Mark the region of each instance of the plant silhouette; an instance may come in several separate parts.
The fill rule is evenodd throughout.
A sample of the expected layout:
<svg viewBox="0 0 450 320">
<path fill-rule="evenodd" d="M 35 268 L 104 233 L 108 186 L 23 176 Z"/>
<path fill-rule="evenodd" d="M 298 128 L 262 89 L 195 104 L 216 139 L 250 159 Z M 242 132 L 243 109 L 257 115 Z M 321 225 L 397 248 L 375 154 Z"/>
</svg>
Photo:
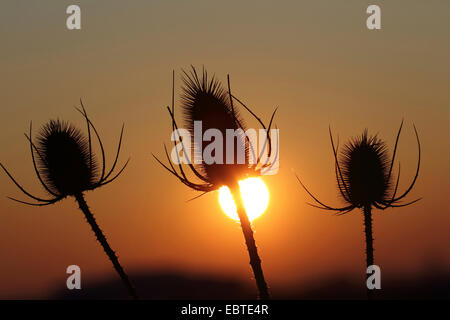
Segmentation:
<svg viewBox="0 0 450 320">
<path fill-rule="evenodd" d="M 338 157 L 338 144 L 335 148 L 332 132 L 330 127 L 329 132 L 335 163 L 335 171 L 338 188 L 341 196 L 348 205 L 340 208 L 328 206 L 322 202 L 307 189 L 298 176 L 296 176 L 301 185 L 317 204 L 309 205 L 322 209 L 336 212 L 340 215 L 347 213 L 356 208 L 363 208 L 366 246 L 366 266 L 368 267 L 374 264 L 372 226 L 372 207 L 383 210 L 390 208 L 403 207 L 417 202 L 421 198 L 405 203 L 400 203 L 411 191 L 417 179 L 420 167 L 421 151 L 419 138 L 415 125 L 414 129 L 418 146 L 418 162 L 416 172 L 411 184 L 401 195 L 397 196 L 400 176 L 400 163 L 395 184 L 393 184 L 392 173 L 399 139 L 403 124 L 402 120 L 396 139 L 392 159 L 389 160 L 387 144 L 376 136 L 369 136 L 366 128 L 361 136 L 352 139 L 346 144 Z M 368 298 L 373 298 L 373 290 L 367 289 Z"/>
<path fill-rule="evenodd" d="M 246 213 L 239 187 L 238 181 L 247 177 L 260 175 L 261 169 L 270 166 L 269 160 L 272 151 L 270 139 L 270 129 L 276 110 L 272 114 L 270 122 L 267 128 L 261 120 L 246 106 L 238 99 L 231 94 L 229 75 L 228 78 L 228 92 L 224 89 L 219 81 L 214 76 L 209 80 L 207 72 L 204 68 L 200 78 L 196 70 L 193 66 L 189 73 L 183 70 L 183 83 L 182 108 L 187 127 L 193 138 L 194 121 L 201 121 L 203 133 L 209 129 L 215 129 L 220 131 L 224 138 L 228 129 L 236 130 L 240 129 L 245 133 L 245 127 L 238 111 L 233 104 L 233 100 L 237 101 L 266 129 L 267 137 L 264 147 L 258 156 L 255 164 L 249 164 L 249 154 L 250 150 L 254 151 L 251 141 L 244 135 L 236 137 L 235 142 L 230 147 L 229 142 L 224 141 L 222 156 L 225 157 L 227 149 L 234 148 L 234 161 L 230 164 L 223 158 L 221 162 L 207 163 L 203 158 L 200 164 L 188 163 L 189 168 L 199 181 L 192 181 L 187 175 L 180 161 L 177 170 L 171 161 L 165 145 L 165 153 L 169 164 L 167 166 L 154 156 L 160 164 L 183 183 L 194 190 L 203 192 L 197 198 L 211 191 L 217 190 L 224 185 L 229 187 L 234 199 L 250 258 L 250 263 L 255 277 L 260 299 L 269 299 L 269 291 L 264 277 L 260 259 L 255 241 L 251 224 Z M 172 121 L 172 129 L 178 134 L 178 139 L 182 140 L 174 113 L 174 72 L 172 82 L 172 108 L 167 107 Z M 203 141 L 201 146 L 195 144 L 193 140 L 191 151 L 187 149 L 181 141 L 181 148 L 184 155 L 189 158 L 192 153 L 196 154 L 201 153 L 207 144 Z M 236 159 L 238 148 L 245 148 L 245 162 L 241 165 Z M 267 150 L 269 156 L 264 164 L 261 159 L 261 154 Z"/>
<path fill-rule="evenodd" d="M 28 202 L 9 197 L 11 200 L 33 206 L 44 206 L 53 204 L 69 196 L 74 197 L 96 236 L 128 290 L 131 296 L 136 299 L 137 295 L 127 275 L 120 264 L 116 255 L 109 245 L 106 238 L 97 223 L 84 198 L 84 192 L 92 190 L 108 184 L 115 180 L 123 171 L 128 164 L 129 159 L 119 171 L 114 174 L 121 147 L 124 125 L 122 128 L 115 160 L 110 170 L 106 174 L 105 165 L 105 152 L 99 134 L 88 116 L 81 100 L 81 109 L 77 108 L 86 120 L 88 135 L 87 139 L 79 129 L 66 122 L 58 120 L 52 120 L 42 127 L 35 144 L 32 139 L 32 126 L 31 122 L 29 133 L 25 135 L 30 145 L 31 157 L 36 175 L 42 186 L 52 198 L 46 199 L 34 196 L 25 190 L 13 177 L 1 162 L 0 165 L 9 177 L 24 194 L 37 202 Z M 92 151 L 91 130 L 93 130 L 101 148 L 102 160 L 101 166 L 97 163 Z"/>
</svg>

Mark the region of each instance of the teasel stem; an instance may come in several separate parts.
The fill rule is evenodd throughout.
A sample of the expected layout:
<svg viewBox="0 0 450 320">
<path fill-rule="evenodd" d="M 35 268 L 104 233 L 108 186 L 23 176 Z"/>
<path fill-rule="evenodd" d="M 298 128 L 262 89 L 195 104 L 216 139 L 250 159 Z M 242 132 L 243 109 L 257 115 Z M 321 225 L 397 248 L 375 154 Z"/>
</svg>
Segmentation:
<svg viewBox="0 0 450 320">
<path fill-rule="evenodd" d="M 246 213 L 242 197 L 240 191 L 239 185 L 237 183 L 232 186 L 230 186 L 231 192 L 237 208 L 237 212 L 239 217 L 242 229 L 249 254 L 250 260 L 250 264 L 252 268 L 255 278 L 257 286 L 259 293 L 259 299 L 264 300 L 270 299 L 270 297 L 267 284 L 264 277 L 263 272 L 261 265 L 261 260 L 258 254 L 256 243 L 254 238 L 253 231 L 251 224 Z"/>
<path fill-rule="evenodd" d="M 111 261 L 113 265 L 129 292 L 129 293 L 134 300 L 138 299 L 136 292 L 127 275 L 120 264 L 118 259 L 115 253 L 108 244 L 107 240 L 102 231 L 98 225 L 94 216 L 91 212 L 86 202 L 82 193 L 78 193 L 80 194 L 75 195 L 76 200 L 78 203 L 80 208 L 84 214 L 87 220 L 101 245 Z"/>
<path fill-rule="evenodd" d="M 372 220 L 371 209 L 372 209 L 370 205 L 365 205 L 363 210 L 364 212 L 365 237 L 366 245 L 366 272 L 368 267 L 374 264 L 373 242 L 372 229 Z M 367 297 L 369 300 L 373 298 L 373 288 L 372 290 L 368 288 L 367 289 L 367 284 L 366 282 Z M 369 276 L 367 273 L 367 276 L 366 281 Z"/>
</svg>

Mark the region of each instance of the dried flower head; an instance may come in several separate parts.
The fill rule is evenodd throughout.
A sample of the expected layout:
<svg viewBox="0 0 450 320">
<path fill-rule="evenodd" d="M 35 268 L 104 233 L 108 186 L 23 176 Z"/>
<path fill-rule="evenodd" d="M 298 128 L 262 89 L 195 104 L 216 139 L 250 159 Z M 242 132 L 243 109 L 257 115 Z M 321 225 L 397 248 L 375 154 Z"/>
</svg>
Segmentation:
<svg viewBox="0 0 450 320">
<path fill-rule="evenodd" d="M 348 189 L 346 194 L 348 198 L 348 202 L 353 204 L 357 207 L 361 207 L 365 205 L 370 205 L 386 203 L 388 199 L 391 183 L 389 175 L 389 161 L 385 142 L 377 138 L 377 136 L 369 136 L 366 129 L 361 136 L 351 140 L 345 145 L 341 155 L 342 177 L 344 182 Z"/>
<path fill-rule="evenodd" d="M 237 108 L 231 106 L 229 95 L 214 76 L 209 80 L 205 69 L 201 78 L 200 80 L 194 68 L 190 75 L 184 72 L 183 83 L 182 108 L 184 115 L 186 127 L 190 130 L 192 139 L 193 153 L 201 153 L 207 146 L 211 142 L 203 141 L 201 146 L 195 144 L 194 137 L 194 123 L 201 120 L 202 131 L 213 130 L 218 130 L 224 138 L 228 129 L 235 130 L 242 129 L 231 145 L 228 139 L 223 140 L 223 149 L 221 155 L 215 155 L 219 158 L 219 163 L 208 163 L 204 161 L 197 166 L 199 170 L 211 184 L 218 185 L 228 185 L 230 178 L 234 181 L 241 179 L 246 173 L 249 168 L 248 161 L 248 148 L 244 134 L 245 128 L 242 120 L 239 115 Z M 226 153 L 230 148 L 234 148 L 234 160 L 230 165 L 226 161 Z M 242 148 L 245 152 L 245 164 L 239 164 L 237 160 L 238 150 Z"/>
<path fill-rule="evenodd" d="M 244 134 L 237 134 L 234 141 L 233 146 L 228 146 L 229 142 L 225 140 L 223 144 L 223 158 L 221 162 L 207 163 L 203 160 L 201 164 L 188 164 L 191 171 L 200 181 L 191 181 L 186 174 L 183 166 L 179 164 L 179 173 L 172 164 L 165 145 L 165 151 L 169 166 L 164 164 L 154 156 L 161 165 L 186 185 L 195 190 L 206 193 L 218 189 L 224 185 L 229 185 L 246 177 L 259 175 L 262 168 L 271 165 L 267 162 L 271 157 L 272 149 L 270 131 L 276 108 L 267 127 L 243 102 L 231 94 L 230 82 L 228 76 L 228 92 L 224 89 L 220 82 L 213 76 L 209 79 L 207 71 L 203 69 L 201 78 L 193 66 L 189 73 L 183 70 L 183 83 L 182 108 L 186 127 L 191 132 L 192 144 L 192 150 L 187 150 L 183 144 L 183 152 L 187 155 L 189 153 L 200 154 L 209 142 L 202 141 L 202 145 L 197 145 L 194 140 L 194 121 L 201 121 L 203 133 L 209 129 L 218 130 L 224 137 L 229 129 L 244 133 L 246 129 L 243 121 L 233 101 L 237 101 L 244 108 L 260 123 L 267 133 L 267 138 L 261 151 L 256 157 L 256 163 L 252 164 L 249 160 L 249 152 L 254 152 L 254 147 L 248 137 Z M 178 137 L 181 141 L 174 113 L 174 76 L 173 74 L 172 107 L 167 107 L 172 121 L 172 128 L 178 133 Z M 234 148 L 234 160 L 230 165 L 225 160 L 226 150 Z M 238 148 L 245 150 L 245 163 L 239 163 L 236 158 Z M 262 162 L 262 152 L 267 152 L 267 161 Z"/>
<path fill-rule="evenodd" d="M 317 204 L 310 204 L 318 208 L 344 214 L 356 208 L 362 208 L 364 220 L 366 249 L 366 273 L 369 278 L 369 268 L 374 264 L 372 220 L 372 207 L 384 210 L 391 207 L 401 207 L 409 205 L 421 199 L 417 199 L 406 203 L 399 203 L 412 189 L 419 175 L 421 152 L 420 143 L 417 131 L 414 125 L 418 148 L 418 162 L 415 176 L 411 184 L 403 194 L 396 197 L 400 178 L 400 164 L 396 183 L 394 187 L 391 175 L 403 122 L 402 120 L 396 139 L 392 159 L 389 160 L 386 143 L 375 136 L 369 136 L 367 130 L 359 137 L 350 140 L 344 147 L 343 151 L 338 155 L 338 145 L 335 149 L 331 128 L 329 132 L 335 161 L 335 170 L 337 183 L 339 191 L 347 205 L 340 208 L 331 207 L 318 200 L 305 186 L 297 176 L 298 181 Z M 373 297 L 374 291 L 366 287 L 369 300 Z"/>
<path fill-rule="evenodd" d="M 43 127 L 37 140 L 36 147 L 38 155 L 38 167 L 42 177 L 46 184 L 53 193 L 57 193 L 63 195 L 73 195 L 83 190 L 89 190 L 95 183 L 97 171 L 97 164 L 90 155 L 87 138 L 82 135 L 81 131 L 67 123 L 59 120 L 52 120 Z"/>
<path fill-rule="evenodd" d="M 123 171 L 128 164 L 129 158 L 120 171 L 111 178 L 116 166 L 120 151 L 124 127 L 122 126 L 117 153 L 113 165 L 107 174 L 105 170 L 105 154 L 102 142 L 96 129 L 87 115 L 85 108 L 81 101 L 81 109 L 77 109 L 85 118 L 87 125 L 88 137 L 84 136 L 82 132 L 68 123 L 60 120 L 52 120 L 42 127 L 38 135 L 36 144 L 32 139 L 32 126 L 30 122 L 29 135 L 25 134 L 29 142 L 32 160 L 35 172 L 42 186 L 54 198 L 46 199 L 34 196 L 25 190 L 13 177 L 0 162 L 0 165 L 15 184 L 25 195 L 37 201 L 37 203 L 31 203 L 11 198 L 12 200 L 30 205 L 41 206 L 52 204 L 68 196 L 73 196 L 105 185 L 115 180 Z M 102 164 L 100 168 L 92 151 L 91 130 L 93 130 L 99 142 L 102 158 Z"/>
<path fill-rule="evenodd" d="M 96 221 L 84 198 L 84 191 L 93 190 L 114 181 L 123 171 L 128 163 L 129 159 L 118 173 L 110 178 L 116 166 L 120 150 L 124 127 L 122 126 L 116 157 L 110 170 L 105 176 L 105 154 L 102 142 L 96 129 L 88 117 L 82 102 L 80 99 L 81 109 L 76 108 L 85 118 L 87 125 L 88 137 L 84 136 L 82 132 L 68 123 L 60 120 L 52 120 L 43 127 L 38 135 L 36 145 L 32 139 L 32 126 L 30 122 L 29 135 L 25 134 L 29 142 L 32 160 L 35 172 L 42 186 L 54 198 L 46 199 L 35 196 L 26 191 L 13 177 L 0 162 L 0 165 L 9 177 L 25 195 L 37 201 L 32 203 L 10 198 L 15 201 L 34 206 L 44 206 L 52 204 L 68 196 L 74 197 L 95 235 L 126 287 L 132 298 L 137 299 L 136 292 L 127 275 L 120 264 L 118 259 Z M 101 171 L 92 152 L 91 130 L 93 130 L 98 140 L 101 149 L 102 159 Z"/>
<path fill-rule="evenodd" d="M 190 180 L 183 169 L 183 165 L 179 162 L 178 168 L 179 172 L 174 168 L 165 146 L 165 151 L 169 166 L 162 163 L 159 159 L 155 158 L 160 164 L 183 183 L 192 189 L 203 192 L 200 196 L 208 192 L 216 190 L 225 185 L 231 189 L 238 213 L 250 258 L 250 262 L 261 299 L 269 299 L 268 285 L 265 281 L 250 222 L 246 213 L 239 190 L 238 181 L 247 177 L 260 174 L 262 168 L 268 166 L 271 153 L 270 129 L 276 109 L 273 113 L 267 130 L 261 120 L 246 106 L 238 99 L 231 94 L 230 82 L 228 76 L 228 93 L 213 76 L 210 80 L 204 68 L 200 79 L 194 67 L 189 73 L 183 71 L 184 75 L 183 81 L 184 85 L 182 99 L 182 107 L 187 128 L 191 134 L 191 150 L 187 150 L 182 141 L 182 149 L 187 158 L 191 158 L 188 153 L 203 154 L 203 150 L 209 146 L 202 140 L 201 145 L 195 141 L 195 126 L 197 121 L 201 122 L 201 133 L 212 130 L 218 133 L 222 138 L 227 136 L 227 130 L 241 133 L 234 136 L 232 142 L 226 139 L 222 145 L 223 150 L 219 150 L 219 155 L 215 154 L 218 161 L 208 162 L 201 156 L 202 162 L 197 164 L 188 163 L 190 170 L 201 181 L 195 182 Z M 266 129 L 267 137 L 261 152 L 267 149 L 268 157 L 266 162 L 261 161 L 261 153 L 257 157 L 256 164 L 250 163 L 249 158 L 250 149 L 254 152 L 250 139 L 245 135 L 245 128 L 237 110 L 233 104 L 233 99 L 239 103 Z M 172 94 L 172 108 L 168 108 L 172 121 L 172 129 L 178 133 L 178 139 L 182 140 L 174 115 L 174 88 Z M 225 156 L 230 149 L 234 151 L 234 161 L 226 161 Z M 238 150 L 245 150 L 244 161 L 237 161 Z"/>
<path fill-rule="evenodd" d="M 338 146 L 335 147 L 333 137 L 330 129 L 330 138 L 335 161 L 335 169 L 338 188 L 341 195 L 347 204 L 345 207 L 337 208 L 326 205 L 317 199 L 305 186 L 297 176 L 298 181 L 317 204 L 313 206 L 323 209 L 338 212 L 342 214 L 351 211 L 356 208 L 361 208 L 367 206 L 373 206 L 379 209 L 385 209 L 391 207 L 403 207 L 418 201 L 418 199 L 405 203 L 399 203 L 412 189 L 417 179 L 419 173 L 421 153 L 419 137 L 414 125 L 414 129 L 418 146 L 418 162 L 415 175 L 409 187 L 399 197 L 397 194 L 400 176 L 400 164 L 399 167 L 397 181 L 393 184 L 392 173 L 399 139 L 403 124 L 402 121 L 396 140 L 392 159 L 389 159 L 386 143 L 375 136 L 369 136 L 366 129 L 361 136 L 351 140 L 344 146 L 343 150 L 338 156 Z"/>
</svg>

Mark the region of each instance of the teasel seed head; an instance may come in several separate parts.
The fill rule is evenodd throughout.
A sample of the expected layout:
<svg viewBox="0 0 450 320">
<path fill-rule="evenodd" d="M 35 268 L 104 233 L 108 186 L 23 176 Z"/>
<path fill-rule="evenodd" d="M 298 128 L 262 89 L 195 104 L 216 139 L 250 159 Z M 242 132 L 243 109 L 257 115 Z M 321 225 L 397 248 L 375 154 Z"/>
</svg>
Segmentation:
<svg viewBox="0 0 450 320">
<path fill-rule="evenodd" d="M 347 194 L 349 202 L 356 207 L 362 207 L 366 205 L 371 205 L 375 203 L 381 203 L 388 200 L 391 184 L 389 173 L 389 159 L 385 142 L 381 140 L 376 136 L 369 136 L 366 129 L 361 136 L 351 139 L 344 147 L 340 157 L 340 165 L 342 169 L 343 179 L 347 186 Z"/>
<path fill-rule="evenodd" d="M 392 176 L 394 163 L 400 135 L 403 125 L 403 120 L 397 134 L 392 158 L 389 158 L 387 144 L 376 136 L 369 136 L 366 128 L 361 136 L 351 139 L 344 147 L 339 155 L 338 146 L 335 146 L 331 128 L 329 128 L 330 139 L 335 161 L 335 173 L 339 192 L 347 204 L 342 207 L 338 207 L 330 206 L 321 201 L 309 191 L 297 175 L 297 179 L 305 190 L 312 198 L 316 204 L 309 204 L 315 207 L 322 209 L 336 212 L 339 214 L 344 214 L 349 212 L 356 208 L 371 208 L 372 206 L 378 209 L 384 210 L 388 208 L 403 207 L 414 203 L 420 200 L 420 198 L 407 202 L 401 202 L 411 191 L 415 184 L 419 174 L 421 159 L 421 149 L 419 137 L 416 127 L 414 125 L 414 130 L 418 148 L 418 159 L 416 172 L 409 187 L 400 195 L 397 194 L 400 177 L 400 163 L 395 184 Z"/>
<path fill-rule="evenodd" d="M 93 154 L 89 153 L 89 143 L 87 137 L 78 129 L 66 122 L 58 120 L 52 120 L 44 126 L 38 136 L 36 145 L 37 153 L 41 155 L 37 157 L 39 170 L 48 187 L 55 193 L 67 196 L 73 195 L 90 189 L 98 178 L 98 165 Z"/>
<path fill-rule="evenodd" d="M 8 196 L 11 200 L 33 206 L 44 206 L 53 204 L 69 196 L 80 197 L 84 191 L 92 190 L 110 183 L 119 177 L 126 167 L 130 159 L 129 158 L 118 172 L 114 173 L 117 164 L 122 142 L 124 126 L 122 126 L 116 156 L 111 168 L 106 173 L 105 152 L 99 133 L 88 116 L 83 104 L 80 99 L 81 108 L 75 108 L 83 115 L 87 126 L 87 137 L 78 129 L 67 122 L 59 120 L 52 120 L 42 127 L 34 143 L 32 136 L 32 124 L 30 123 L 29 134 L 25 134 L 29 144 L 33 166 L 37 177 L 43 188 L 51 195 L 51 200 L 35 196 L 29 192 L 20 184 L 15 179 L 1 162 L 0 166 L 16 186 L 28 197 L 37 202 L 22 201 Z M 91 132 L 94 133 L 100 147 L 102 163 L 98 163 L 93 153 Z"/>
<path fill-rule="evenodd" d="M 202 136 L 208 129 L 218 130 L 223 138 L 223 146 L 221 163 L 215 163 L 209 164 L 204 161 L 197 167 L 213 185 L 226 185 L 231 181 L 237 181 L 243 178 L 249 167 L 248 160 L 248 149 L 244 134 L 238 134 L 234 139 L 233 145 L 228 145 L 229 143 L 226 138 L 227 130 L 231 130 L 235 131 L 241 129 L 242 133 L 246 130 L 243 122 L 236 107 L 231 106 L 229 94 L 223 87 L 219 81 L 213 76 L 209 80 L 207 71 L 203 69 L 201 79 L 194 68 L 190 73 L 184 72 L 183 83 L 182 108 L 186 127 L 190 130 L 192 139 L 194 139 L 194 122 L 200 121 L 202 128 Z M 212 142 L 203 140 L 201 147 L 193 140 L 191 145 L 193 146 L 192 152 L 197 154 L 202 153 L 206 146 Z M 232 164 L 226 164 L 226 153 L 234 147 L 234 160 Z M 245 163 L 238 164 L 237 158 L 238 150 L 244 150 L 245 154 Z"/>
<path fill-rule="evenodd" d="M 180 160 L 174 167 L 165 145 L 164 149 L 168 164 L 166 165 L 154 155 L 155 160 L 184 184 L 192 189 L 203 193 L 193 199 L 212 191 L 216 190 L 225 185 L 236 185 L 238 181 L 251 176 L 260 176 L 262 168 L 269 168 L 274 165 L 269 161 L 274 153 L 276 159 L 278 155 L 278 143 L 275 151 L 271 147 L 271 127 L 277 108 L 272 114 L 268 126 L 248 107 L 239 99 L 231 93 L 230 79 L 227 75 L 228 90 L 224 89 L 218 80 L 213 76 L 209 79 L 204 67 L 200 78 L 195 68 L 191 65 L 191 70 L 187 72 L 183 70 L 183 93 L 181 99 L 184 121 L 192 140 L 190 144 L 192 150 L 187 150 L 181 137 L 175 116 L 174 98 L 175 94 L 175 72 L 172 73 L 172 107 L 167 106 L 172 122 L 172 130 L 177 133 L 176 137 L 180 139 L 183 153 L 194 160 L 187 164 L 190 171 L 198 180 L 192 180 L 186 173 Z M 195 141 L 195 125 L 196 121 L 201 121 L 201 136 L 209 129 L 217 130 L 222 139 L 222 158 L 214 153 L 212 163 L 207 163 L 203 157 L 205 147 L 213 142 L 201 140 L 201 145 Z M 261 150 L 257 150 L 246 134 L 245 125 L 233 101 L 240 105 L 256 119 L 266 132 L 267 136 Z M 226 141 L 227 130 L 233 130 L 234 136 L 233 147 L 228 145 L 232 141 Z M 234 161 L 226 161 L 226 150 L 234 150 Z M 251 149 L 252 154 L 256 161 L 249 161 L 249 153 Z M 200 158 L 204 161 L 195 164 L 195 159 Z M 267 153 L 267 159 L 262 159 L 263 153 Z M 175 141 L 173 146 L 177 148 Z"/>
</svg>

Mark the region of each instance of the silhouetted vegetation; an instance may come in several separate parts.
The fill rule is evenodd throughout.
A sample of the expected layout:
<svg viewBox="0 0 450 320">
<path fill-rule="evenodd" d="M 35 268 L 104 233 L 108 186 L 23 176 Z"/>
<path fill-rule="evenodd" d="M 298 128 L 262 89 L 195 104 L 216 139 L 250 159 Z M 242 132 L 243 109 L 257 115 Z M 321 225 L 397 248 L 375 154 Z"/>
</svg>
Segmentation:
<svg viewBox="0 0 450 320">
<path fill-rule="evenodd" d="M 168 166 L 155 157 L 160 164 L 183 183 L 193 189 L 205 193 L 216 190 L 225 185 L 229 187 L 236 205 L 239 218 L 250 257 L 250 261 L 259 291 L 259 299 L 269 299 L 269 291 L 263 273 L 259 256 L 254 238 L 251 224 L 247 216 L 239 188 L 238 181 L 248 177 L 260 175 L 260 170 L 268 163 L 261 163 L 259 154 L 256 164 L 249 164 L 249 149 L 254 148 L 246 135 L 237 135 L 231 146 L 227 141 L 223 142 L 222 162 L 207 163 L 203 158 L 201 164 L 188 164 L 191 171 L 199 181 L 193 181 L 188 177 L 181 163 L 178 167 L 178 171 L 173 165 L 165 147 Z M 182 108 L 186 126 L 191 131 L 191 137 L 194 137 L 194 121 L 202 121 L 202 133 L 209 129 L 219 130 L 225 138 L 227 129 L 236 130 L 240 129 L 245 133 L 245 124 L 233 102 L 234 99 L 254 116 L 267 132 L 267 149 L 269 156 L 271 152 L 270 129 L 275 112 L 273 113 L 268 127 L 246 106 L 231 94 L 230 83 L 228 76 L 228 92 L 223 88 L 221 84 L 214 76 L 209 80 L 207 72 L 204 68 L 200 78 L 196 70 L 193 66 L 189 74 L 184 71 L 183 82 Z M 191 159 L 191 154 L 201 154 L 207 143 L 203 142 L 200 146 L 193 140 L 191 144 L 193 150 L 188 150 L 183 146 L 183 153 Z M 172 121 L 172 129 L 178 131 L 178 126 L 175 119 L 174 110 L 174 84 L 173 82 L 172 99 L 172 108 L 167 107 Z M 236 159 L 239 148 L 245 148 L 245 162 L 240 164 Z M 234 161 L 230 165 L 225 159 L 227 150 L 234 149 Z M 181 139 L 179 132 L 177 136 Z"/>
<path fill-rule="evenodd" d="M 346 201 L 346 206 L 338 208 L 329 206 L 320 201 L 311 193 L 297 176 L 298 181 L 316 203 L 311 205 L 318 208 L 336 212 L 340 215 L 345 214 L 356 208 L 363 209 L 366 245 L 366 267 L 374 265 L 372 221 L 372 207 L 383 210 L 390 208 L 403 207 L 414 203 L 420 199 L 404 203 L 399 202 L 405 198 L 412 189 L 417 179 L 419 173 L 421 152 L 419 139 L 417 131 L 414 127 L 419 153 L 416 173 L 410 186 L 399 197 L 397 194 L 400 176 L 400 164 L 395 184 L 393 183 L 392 174 L 399 138 L 403 124 L 403 120 L 396 138 L 392 159 L 389 159 L 386 143 L 376 136 L 369 136 L 366 129 L 360 137 L 352 139 L 346 144 L 338 157 L 338 145 L 335 147 L 331 129 L 329 130 L 332 149 L 335 161 L 335 170 L 338 189 L 342 198 Z M 374 291 L 368 289 L 367 293 L 370 299 Z"/>
<path fill-rule="evenodd" d="M 121 265 L 115 253 L 109 245 L 106 238 L 97 223 L 84 198 L 84 193 L 108 184 L 115 180 L 123 171 L 127 165 L 128 161 L 118 172 L 114 174 L 121 146 L 123 134 L 123 125 L 121 132 L 116 157 L 110 170 L 106 173 L 105 164 L 105 152 L 99 134 L 89 118 L 81 101 L 81 109 L 77 109 L 85 118 L 87 125 L 88 137 L 84 136 L 81 131 L 67 122 L 59 120 L 52 120 L 42 127 L 35 144 L 32 138 L 32 127 L 30 123 L 29 135 L 25 134 L 29 142 L 32 161 L 36 175 L 42 186 L 53 198 L 47 199 L 35 196 L 25 190 L 0 162 L 0 165 L 9 177 L 24 194 L 37 202 L 29 202 L 8 197 L 17 202 L 33 206 L 44 206 L 53 204 L 67 197 L 71 196 L 75 198 L 86 219 L 113 265 L 123 281 L 132 297 L 137 298 L 135 291 Z M 102 163 L 100 166 L 92 152 L 91 129 L 93 130 L 101 149 Z"/>
</svg>

